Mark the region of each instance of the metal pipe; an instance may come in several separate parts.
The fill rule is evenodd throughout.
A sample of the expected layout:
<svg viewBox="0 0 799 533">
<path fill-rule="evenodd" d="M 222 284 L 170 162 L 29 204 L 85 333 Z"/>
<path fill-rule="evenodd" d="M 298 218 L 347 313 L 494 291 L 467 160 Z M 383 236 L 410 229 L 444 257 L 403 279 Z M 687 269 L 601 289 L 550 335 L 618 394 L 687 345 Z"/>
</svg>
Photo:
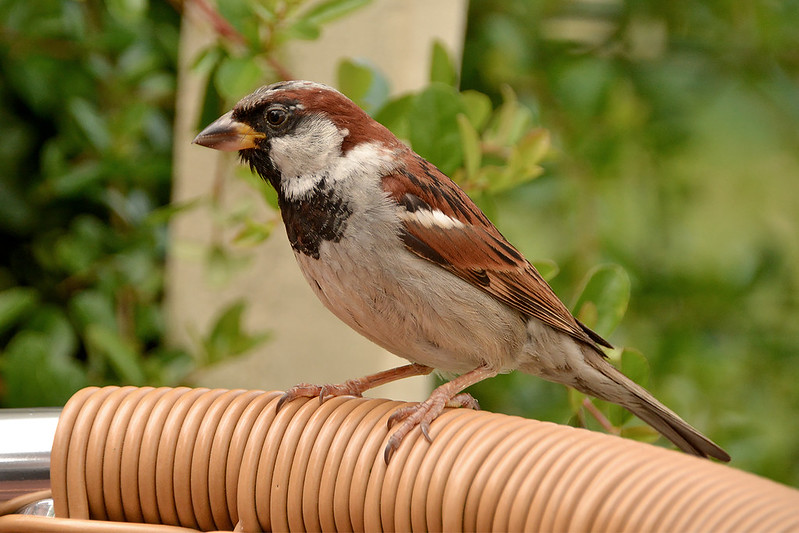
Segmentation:
<svg viewBox="0 0 799 533">
<path fill-rule="evenodd" d="M 26 408 L 22 409 L 0 409 L 0 504 L 23 494 L 50 488 L 50 454 L 61 408 Z"/>
</svg>

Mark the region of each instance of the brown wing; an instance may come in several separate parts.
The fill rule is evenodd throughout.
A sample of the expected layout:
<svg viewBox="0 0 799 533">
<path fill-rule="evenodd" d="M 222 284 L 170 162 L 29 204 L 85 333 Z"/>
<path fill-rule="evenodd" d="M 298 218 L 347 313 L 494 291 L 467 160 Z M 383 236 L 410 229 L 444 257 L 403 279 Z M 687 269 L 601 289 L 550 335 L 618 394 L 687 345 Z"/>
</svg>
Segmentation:
<svg viewBox="0 0 799 533">
<path fill-rule="evenodd" d="M 397 203 L 405 208 L 403 240 L 408 249 L 419 256 L 437 264 L 524 314 L 538 319 L 550 326 L 588 344 L 610 347 L 609 343 L 575 319 L 532 265 L 502 235 L 465 193 L 452 181 L 427 161 L 415 156 L 406 168 L 383 178 L 383 187 Z"/>
</svg>

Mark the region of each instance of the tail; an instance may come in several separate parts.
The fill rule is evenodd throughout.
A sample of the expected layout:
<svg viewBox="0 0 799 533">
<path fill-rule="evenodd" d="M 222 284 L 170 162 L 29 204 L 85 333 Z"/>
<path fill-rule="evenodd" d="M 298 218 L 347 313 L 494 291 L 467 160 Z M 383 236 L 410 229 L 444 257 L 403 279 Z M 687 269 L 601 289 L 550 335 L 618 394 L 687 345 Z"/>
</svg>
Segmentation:
<svg viewBox="0 0 799 533">
<path fill-rule="evenodd" d="M 659 402 L 642 388 L 638 387 L 643 394 L 633 390 L 633 399 L 624 407 L 647 423 L 685 452 L 702 457 L 712 457 L 724 462 L 730 461 L 729 454 L 682 419 L 675 413 Z"/>
<path fill-rule="evenodd" d="M 610 395 L 601 393 L 597 391 L 586 390 L 582 392 L 620 404 L 651 426 L 682 450 L 687 453 L 706 458 L 711 457 L 727 463 L 730 459 L 729 454 L 682 419 L 677 414 L 661 403 L 642 387 L 625 376 L 605 360 L 594 361 L 593 367 L 617 385 L 615 394 Z M 623 391 L 620 395 L 619 388 Z"/>
</svg>

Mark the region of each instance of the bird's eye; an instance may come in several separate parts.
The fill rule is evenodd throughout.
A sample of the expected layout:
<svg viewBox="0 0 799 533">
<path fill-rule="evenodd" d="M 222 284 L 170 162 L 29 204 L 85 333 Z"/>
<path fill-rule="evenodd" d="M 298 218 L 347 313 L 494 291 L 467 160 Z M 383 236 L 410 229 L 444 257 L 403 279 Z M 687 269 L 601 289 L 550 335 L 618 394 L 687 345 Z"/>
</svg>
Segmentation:
<svg viewBox="0 0 799 533">
<path fill-rule="evenodd" d="M 287 119 L 287 114 L 285 110 L 281 108 L 272 108 L 267 111 L 266 115 L 266 119 L 269 124 L 273 126 L 278 126 L 282 124 Z"/>
</svg>

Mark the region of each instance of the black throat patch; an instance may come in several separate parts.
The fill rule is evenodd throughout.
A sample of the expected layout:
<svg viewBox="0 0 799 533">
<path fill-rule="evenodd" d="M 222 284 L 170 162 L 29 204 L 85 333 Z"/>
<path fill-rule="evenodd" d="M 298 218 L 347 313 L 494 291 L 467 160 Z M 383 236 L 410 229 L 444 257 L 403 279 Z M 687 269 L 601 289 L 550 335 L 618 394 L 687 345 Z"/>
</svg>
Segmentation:
<svg viewBox="0 0 799 533">
<path fill-rule="evenodd" d="M 278 187 L 279 205 L 290 243 L 294 250 L 310 257 L 318 259 L 320 247 L 323 241 L 339 242 L 346 228 L 347 221 L 352 212 L 348 204 L 329 187 L 325 179 L 322 179 L 317 186 L 306 198 L 287 200 Z"/>
<path fill-rule="evenodd" d="M 322 178 L 317 185 L 307 196 L 300 199 L 286 199 L 281 187 L 281 174 L 275 167 L 266 151 L 257 149 L 241 150 L 240 155 L 243 161 L 249 164 L 250 168 L 271 184 L 278 194 L 278 203 L 290 243 L 294 250 L 315 259 L 319 259 L 319 249 L 323 241 L 339 242 L 346 227 L 347 220 L 352 212 L 349 206 L 329 185 L 326 178 Z"/>
</svg>

